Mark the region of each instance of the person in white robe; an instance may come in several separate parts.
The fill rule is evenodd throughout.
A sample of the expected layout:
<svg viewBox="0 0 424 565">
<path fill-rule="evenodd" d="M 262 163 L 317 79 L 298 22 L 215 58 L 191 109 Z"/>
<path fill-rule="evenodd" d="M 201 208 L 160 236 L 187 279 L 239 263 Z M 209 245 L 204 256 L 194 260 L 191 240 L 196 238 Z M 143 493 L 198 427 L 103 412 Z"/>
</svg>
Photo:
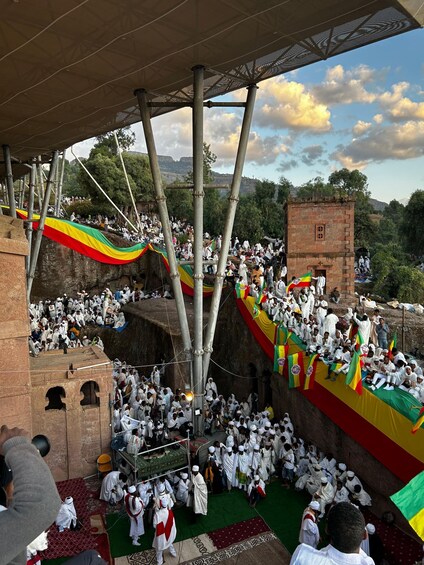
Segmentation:
<svg viewBox="0 0 424 565">
<path fill-rule="evenodd" d="M 127 480 L 127 478 L 125 474 L 118 471 L 112 471 L 107 474 L 103 480 L 101 487 L 100 495 L 100 499 L 110 503 L 112 505 L 114 505 L 123 498 L 124 494 L 123 487 Z"/>
<path fill-rule="evenodd" d="M 182 472 L 177 485 L 176 494 L 176 500 L 183 504 L 187 504 L 188 500 L 188 495 L 190 486 L 190 482 L 189 478 L 188 473 Z"/>
<path fill-rule="evenodd" d="M 159 503 L 159 507 L 156 508 L 153 519 L 153 525 L 155 528 L 155 535 L 153 541 L 152 546 L 156 551 L 156 557 L 157 565 L 162 565 L 164 562 L 163 557 L 163 553 L 167 548 L 172 557 L 176 557 L 176 552 L 173 543 L 176 537 L 177 532 L 174 515 L 172 509 L 167 506 L 167 498 L 160 498 Z"/>
<path fill-rule="evenodd" d="M 225 486 L 229 492 L 232 487 L 232 482 L 234 471 L 235 457 L 232 447 L 227 447 L 223 455 L 223 476 L 224 488 Z"/>
<path fill-rule="evenodd" d="M 247 490 L 247 481 L 249 470 L 249 457 L 245 452 L 244 445 L 239 446 L 237 455 L 235 455 L 235 459 L 233 471 L 232 486 L 240 489 Z"/>
<path fill-rule="evenodd" d="M 325 513 L 326 506 L 332 502 L 334 497 L 334 488 L 328 480 L 326 476 L 322 476 L 321 479 L 321 485 L 315 493 L 314 497 L 317 499 L 320 505 L 320 513 L 319 518 L 323 517 Z"/>
<path fill-rule="evenodd" d="M 249 506 L 255 508 L 257 503 L 261 498 L 265 498 L 266 494 L 266 487 L 264 481 L 260 479 L 259 475 L 254 475 L 254 476 L 249 484 L 247 493 L 249 501 Z"/>
<path fill-rule="evenodd" d="M 299 542 L 309 545 L 314 548 L 316 548 L 318 544 L 320 539 L 320 535 L 317 523 L 317 515 L 320 509 L 320 505 L 318 501 L 313 500 L 304 511 L 302 517 L 300 530 L 299 535 Z"/>
<path fill-rule="evenodd" d="M 129 535 L 132 539 L 132 544 L 136 546 L 140 545 L 138 538 L 145 533 L 143 516 L 144 512 L 144 505 L 138 494 L 135 485 L 128 486 L 128 492 L 126 493 L 124 498 L 126 511 L 130 519 L 130 531 Z"/>
<path fill-rule="evenodd" d="M 198 465 L 194 465 L 192 468 L 192 479 L 191 477 L 193 500 L 193 509 L 195 514 L 207 515 L 208 497 L 207 487 L 203 476 L 200 474 Z"/>
<path fill-rule="evenodd" d="M 67 529 L 75 529 L 77 522 L 77 516 L 72 496 L 68 496 L 61 505 L 55 523 L 59 530 L 60 533 Z"/>
<path fill-rule="evenodd" d="M 368 345 L 370 337 L 371 329 L 371 321 L 365 313 L 362 317 L 362 319 L 359 319 L 355 311 L 353 315 L 353 319 L 358 326 L 358 332 L 363 340 L 363 344 Z"/>
</svg>

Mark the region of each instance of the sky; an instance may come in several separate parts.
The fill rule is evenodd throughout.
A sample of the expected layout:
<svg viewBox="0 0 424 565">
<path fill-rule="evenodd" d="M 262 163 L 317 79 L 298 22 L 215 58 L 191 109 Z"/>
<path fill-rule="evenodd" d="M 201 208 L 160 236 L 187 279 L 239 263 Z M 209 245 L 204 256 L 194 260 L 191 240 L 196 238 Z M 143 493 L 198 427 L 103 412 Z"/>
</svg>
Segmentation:
<svg viewBox="0 0 424 565">
<path fill-rule="evenodd" d="M 424 189 L 424 30 L 416 30 L 338 56 L 259 83 L 246 160 L 243 175 L 277 182 L 283 175 L 297 187 L 319 175 L 325 179 L 334 171 L 344 167 L 361 170 L 367 177 L 372 197 L 385 202 L 395 199 L 405 202 L 416 189 Z M 205 109 L 204 138 L 218 158 L 212 169 L 226 174 L 233 171 L 243 110 L 227 108 L 216 109 Z M 178 159 L 192 155 L 191 138 L 191 110 L 186 108 L 153 119 L 152 124 L 158 153 Z M 141 124 L 134 124 L 133 129 L 136 135 L 134 150 L 146 152 Z M 93 144 L 91 139 L 74 146 L 77 155 L 86 157 Z M 222 100 L 245 101 L 246 91 L 242 90 L 226 96 Z"/>
</svg>

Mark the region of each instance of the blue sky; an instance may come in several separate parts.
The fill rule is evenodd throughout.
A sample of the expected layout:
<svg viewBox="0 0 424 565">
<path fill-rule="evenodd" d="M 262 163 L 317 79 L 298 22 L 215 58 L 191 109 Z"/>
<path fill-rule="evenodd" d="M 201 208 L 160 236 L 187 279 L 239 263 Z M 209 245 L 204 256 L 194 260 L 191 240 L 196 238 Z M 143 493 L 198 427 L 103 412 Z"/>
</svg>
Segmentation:
<svg viewBox="0 0 424 565">
<path fill-rule="evenodd" d="M 393 199 L 404 200 L 415 190 L 424 188 L 424 30 L 416 30 L 309 66 L 280 77 L 260 83 L 251 131 L 248 154 L 244 170 L 246 176 L 277 181 L 283 174 L 297 186 L 319 175 L 326 179 L 333 171 L 343 167 L 358 168 L 368 177 L 369 187 L 374 198 L 388 202 Z M 205 139 L 218 158 L 213 168 L 220 172 L 232 172 L 242 115 L 240 111 L 228 109 L 205 110 Z M 191 116 L 189 108 L 156 118 L 152 121 L 158 153 L 172 156 L 175 160 L 191 154 Z M 133 126 L 136 136 L 136 150 L 146 151 L 140 124 Z M 75 146 L 77 154 L 86 156 L 92 143 L 88 140 Z M 240 91 L 227 98 L 243 100 L 246 92 Z"/>
</svg>

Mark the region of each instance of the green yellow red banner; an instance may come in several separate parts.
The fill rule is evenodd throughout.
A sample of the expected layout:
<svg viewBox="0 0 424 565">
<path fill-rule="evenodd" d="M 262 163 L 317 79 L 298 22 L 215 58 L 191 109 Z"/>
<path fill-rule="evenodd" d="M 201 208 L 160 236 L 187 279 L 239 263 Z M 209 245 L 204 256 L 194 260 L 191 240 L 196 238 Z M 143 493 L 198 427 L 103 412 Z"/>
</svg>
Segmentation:
<svg viewBox="0 0 424 565">
<path fill-rule="evenodd" d="M 160 247 L 149 243 L 140 243 L 124 248 L 113 245 L 101 231 L 91 227 L 61 219 L 46 217 L 43 235 L 52 240 L 92 259 L 107 264 L 124 264 L 134 262 L 141 258 L 148 250 L 152 251 L 160 255 L 167 270 L 169 271 L 169 263 L 166 251 Z M 194 281 L 191 267 L 178 265 L 178 269 L 182 287 L 184 293 L 193 296 L 194 292 Z M 203 284 L 203 292 L 205 296 L 210 296 L 213 292 L 213 286 Z M 27 219 L 27 212 L 23 210 L 16 210 L 21 219 Z M 36 220 L 33 224 L 34 229 L 39 228 Z M 39 220 L 39 215 L 34 214 L 34 219 Z"/>
<path fill-rule="evenodd" d="M 417 419 L 417 410 L 412 410 L 415 399 L 407 393 L 399 395 L 398 407 L 403 408 L 401 412 L 390 404 L 389 398 L 383 400 L 364 386 L 362 395 L 358 395 L 346 382 L 344 375 L 337 376 L 335 381 L 328 380 L 329 367 L 323 361 L 314 359 L 311 362 L 317 365 L 314 371 L 314 387 L 296 389 L 325 414 L 346 433 L 366 449 L 393 473 L 406 482 L 422 470 L 424 463 L 424 427 L 420 427 L 414 434 L 410 434 L 412 425 Z M 241 314 L 253 335 L 268 357 L 275 362 L 276 354 L 276 341 L 278 325 L 271 321 L 265 311 L 261 310 L 255 317 L 251 316 L 256 302 L 252 296 L 246 299 L 236 298 L 236 303 Z M 288 356 L 305 349 L 299 342 L 299 338 L 290 333 L 287 342 L 289 346 Z M 303 372 L 308 370 L 310 357 L 303 354 Z M 281 371 L 283 378 L 289 378 L 288 371 Z"/>
</svg>

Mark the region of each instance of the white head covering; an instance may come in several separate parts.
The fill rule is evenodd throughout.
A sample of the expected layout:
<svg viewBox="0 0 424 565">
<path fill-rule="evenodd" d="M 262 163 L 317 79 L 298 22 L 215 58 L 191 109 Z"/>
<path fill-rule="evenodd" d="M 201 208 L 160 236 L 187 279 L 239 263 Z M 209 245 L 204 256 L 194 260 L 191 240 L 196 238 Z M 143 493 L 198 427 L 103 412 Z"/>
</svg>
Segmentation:
<svg viewBox="0 0 424 565">
<path fill-rule="evenodd" d="M 185 480 L 188 478 L 188 474 L 186 473 L 181 473 L 181 477 L 184 481 Z"/>
<path fill-rule="evenodd" d="M 132 486 L 129 486 L 127 490 L 129 491 L 127 492 L 131 494 L 136 492 L 136 487 L 134 485 L 130 485 Z"/>
<path fill-rule="evenodd" d="M 322 478 L 321 476 L 321 482 L 322 484 L 326 484 L 328 483 L 328 479 L 327 478 L 323 476 Z"/>
<path fill-rule="evenodd" d="M 352 478 L 356 475 L 355 474 L 353 471 L 347 471 L 347 477 Z"/>
<path fill-rule="evenodd" d="M 309 507 L 310 508 L 313 510 L 318 511 L 320 509 L 320 505 L 318 501 L 314 500 L 310 502 Z"/>
<path fill-rule="evenodd" d="M 192 471 L 194 472 L 198 472 L 199 470 L 199 466 L 195 465 L 192 467 Z"/>
<path fill-rule="evenodd" d="M 240 445 L 238 449 L 240 452 L 244 452 L 244 446 L 242 445 Z"/>
<path fill-rule="evenodd" d="M 66 497 L 64 502 L 67 504 L 72 504 L 73 502 L 73 497 L 71 496 L 67 496 L 69 497 Z"/>
<path fill-rule="evenodd" d="M 371 533 L 371 535 L 375 533 L 376 529 L 374 525 L 370 523 L 369 522 L 366 526 L 366 530 L 367 530 L 370 535 Z"/>
<path fill-rule="evenodd" d="M 338 468 L 342 471 L 346 471 L 346 465 L 343 463 L 339 463 L 338 466 Z"/>
<path fill-rule="evenodd" d="M 255 475 L 254 478 L 255 481 L 259 481 L 260 479 L 259 475 Z"/>
<path fill-rule="evenodd" d="M 211 454 L 215 453 L 215 447 L 213 446 L 209 446 L 208 450 L 210 454 L 211 452 Z"/>
</svg>

